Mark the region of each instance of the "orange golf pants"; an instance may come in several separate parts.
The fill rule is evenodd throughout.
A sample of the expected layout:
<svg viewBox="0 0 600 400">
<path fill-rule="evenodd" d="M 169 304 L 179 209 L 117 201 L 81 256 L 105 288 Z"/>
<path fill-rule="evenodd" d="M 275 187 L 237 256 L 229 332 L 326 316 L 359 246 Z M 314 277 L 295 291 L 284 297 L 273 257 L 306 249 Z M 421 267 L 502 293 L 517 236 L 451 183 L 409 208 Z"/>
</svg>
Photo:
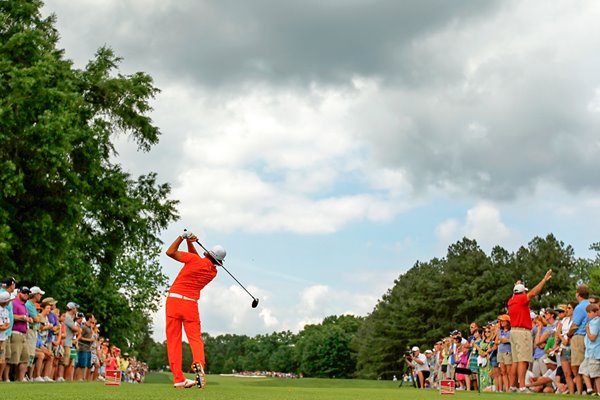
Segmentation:
<svg viewBox="0 0 600 400">
<path fill-rule="evenodd" d="M 201 363 L 204 368 L 205 364 L 204 344 L 201 335 L 201 324 L 197 302 L 171 297 L 167 297 L 166 306 L 166 331 L 167 349 L 170 368 L 174 378 L 174 383 L 182 382 L 186 379 L 182 370 L 182 325 L 185 331 L 192 353 L 193 363 Z"/>
</svg>

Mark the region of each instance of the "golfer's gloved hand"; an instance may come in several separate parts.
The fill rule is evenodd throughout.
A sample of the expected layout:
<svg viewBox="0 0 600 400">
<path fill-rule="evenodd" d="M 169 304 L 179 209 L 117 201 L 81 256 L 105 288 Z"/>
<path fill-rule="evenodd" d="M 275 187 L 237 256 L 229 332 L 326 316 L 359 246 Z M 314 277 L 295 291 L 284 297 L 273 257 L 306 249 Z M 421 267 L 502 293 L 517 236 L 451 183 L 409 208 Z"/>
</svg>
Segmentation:
<svg viewBox="0 0 600 400">
<path fill-rule="evenodd" d="M 181 236 L 182 239 L 190 239 L 194 237 L 194 234 L 192 232 L 184 231 L 182 235 Z"/>
</svg>

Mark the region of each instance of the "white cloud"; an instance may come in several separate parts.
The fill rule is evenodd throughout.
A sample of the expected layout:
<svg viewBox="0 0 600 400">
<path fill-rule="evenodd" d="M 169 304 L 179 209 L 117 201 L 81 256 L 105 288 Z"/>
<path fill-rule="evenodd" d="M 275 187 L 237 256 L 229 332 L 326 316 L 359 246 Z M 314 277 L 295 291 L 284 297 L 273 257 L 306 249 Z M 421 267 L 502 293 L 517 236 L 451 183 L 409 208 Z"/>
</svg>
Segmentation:
<svg viewBox="0 0 600 400">
<path fill-rule="evenodd" d="M 169 112 L 175 108 L 187 125 L 187 132 L 181 143 L 180 157 L 163 166 L 179 172 L 177 176 L 173 196 L 183 200 L 180 209 L 184 219 L 199 221 L 208 228 L 229 231 L 236 229 L 258 232 L 287 231 L 302 233 L 333 233 L 348 223 L 362 220 L 386 221 L 410 207 L 410 184 L 405 175 L 399 171 L 378 168 L 365 163 L 365 155 L 358 152 L 361 142 L 354 137 L 352 124 L 346 117 L 357 101 L 370 94 L 353 90 L 342 92 L 313 87 L 310 94 L 288 92 L 281 94 L 265 89 L 255 90 L 240 96 L 223 99 L 223 106 L 213 106 L 199 94 L 177 87 L 166 90 Z M 344 186 L 353 186 L 351 193 L 345 193 Z M 197 119 L 199 113 L 206 117 Z"/>
<path fill-rule="evenodd" d="M 439 224 L 435 229 L 435 233 L 442 246 L 446 247 L 453 242 L 459 240 L 463 237 L 476 240 L 479 245 L 486 250 L 490 250 L 493 246 L 498 245 L 505 247 L 511 247 L 517 243 L 520 236 L 517 232 L 510 229 L 502 222 L 500 212 L 497 207 L 488 203 L 481 203 L 472 208 L 467 211 L 464 223 L 454 219 L 449 219 Z"/>
<path fill-rule="evenodd" d="M 301 301 L 300 308 L 309 311 L 314 311 L 318 308 L 322 307 L 323 302 L 330 294 L 330 288 L 325 285 L 315 285 L 305 289 L 301 294 Z"/>
</svg>

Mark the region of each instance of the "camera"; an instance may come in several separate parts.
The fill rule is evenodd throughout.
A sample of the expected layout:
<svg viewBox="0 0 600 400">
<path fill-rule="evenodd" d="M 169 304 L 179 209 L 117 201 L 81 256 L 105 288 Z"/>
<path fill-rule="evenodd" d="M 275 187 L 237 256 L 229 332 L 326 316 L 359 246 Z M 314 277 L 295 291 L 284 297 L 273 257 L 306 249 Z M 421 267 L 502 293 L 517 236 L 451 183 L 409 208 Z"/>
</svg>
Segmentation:
<svg viewBox="0 0 600 400">
<path fill-rule="evenodd" d="M 406 360 L 411 360 L 412 358 L 412 352 L 410 350 L 406 350 L 404 353 L 404 358 L 408 359 Z"/>
</svg>

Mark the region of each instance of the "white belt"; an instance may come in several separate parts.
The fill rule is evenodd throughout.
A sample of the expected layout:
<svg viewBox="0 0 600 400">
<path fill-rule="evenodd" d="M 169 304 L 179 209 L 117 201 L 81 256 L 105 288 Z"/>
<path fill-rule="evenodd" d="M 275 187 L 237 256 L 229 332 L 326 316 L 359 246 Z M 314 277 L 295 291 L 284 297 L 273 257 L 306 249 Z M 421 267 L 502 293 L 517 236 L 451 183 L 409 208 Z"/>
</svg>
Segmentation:
<svg viewBox="0 0 600 400">
<path fill-rule="evenodd" d="M 167 296 L 181 299 L 190 301 L 197 302 L 197 300 L 180 294 L 174 293 L 169 292 Z"/>
</svg>

